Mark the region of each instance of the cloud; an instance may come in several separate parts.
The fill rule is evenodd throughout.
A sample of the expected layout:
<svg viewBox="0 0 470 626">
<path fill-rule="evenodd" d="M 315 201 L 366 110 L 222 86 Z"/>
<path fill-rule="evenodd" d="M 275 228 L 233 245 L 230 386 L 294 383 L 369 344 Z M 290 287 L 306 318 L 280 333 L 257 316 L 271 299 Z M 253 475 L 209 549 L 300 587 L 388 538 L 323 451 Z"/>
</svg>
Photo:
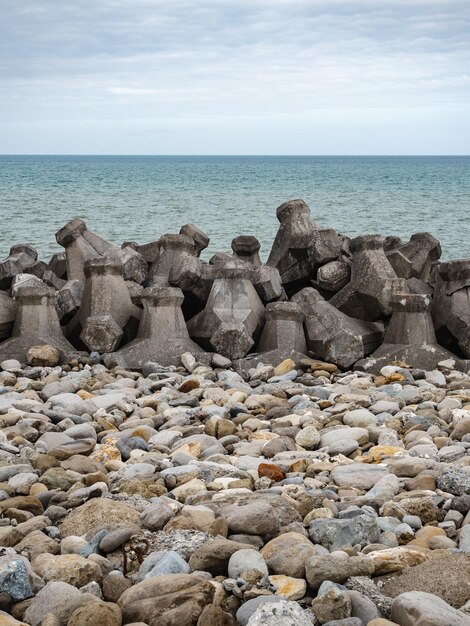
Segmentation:
<svg viewBox="0 0 470 626">
<path fill-rule="evenodd" d="M 198 120 L 202 122 L 222 116 L 226 121 L 253 118 L 264 124 L 265 119 L 283 119 L 285 115 L 311 119 L 321 110 L 366 110 L 462 108 L 468 106 L 470 91 L 470 5 L 467 1 L 449 0 L 249 0 L 77 0 L 60 3 L 55 0 L 4 0 L 0 39 L 0 124 L 10 122 L 21 127 L 35 120 L 40 126 L 54 121 L 87 127 L 95 120 L 117 120 L 131 126 L 138 120 Z"/>
</svg>

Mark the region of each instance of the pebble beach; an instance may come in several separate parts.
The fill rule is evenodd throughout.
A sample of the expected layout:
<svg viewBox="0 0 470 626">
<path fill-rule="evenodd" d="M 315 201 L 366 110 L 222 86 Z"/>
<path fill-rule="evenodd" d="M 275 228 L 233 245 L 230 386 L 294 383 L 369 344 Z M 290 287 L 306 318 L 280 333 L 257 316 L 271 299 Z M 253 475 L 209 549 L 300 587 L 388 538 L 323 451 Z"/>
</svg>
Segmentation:
<svg viewBox="0 0 470 626">
<path fill-rule="evenodd" d="M 210 365 L 198 363 L 190 353 L 182 354 L 180 367 L 146 363 L 140 372 L 120 368 L 108 369 L 88 356 L 62 365 L 36 366 L 48 358 L 47 345 L 39 356 L 34 350 L 26 367 L 13 360 L 2 361 L 0 377 L 0 624 L 40 626 L 126 625 L 145 626 L 195 625 L 200 626 L 361 626 L 470 625 L 470 376 L 454 369 L 452 360 L 441 362 L 433 372 L 388 365 L 377 375 L 355 371 L 340 372 L 334 364 L 305 358 L 298 366 L 288 359 L 275 366 L 261 364 L 240 375 L 225 358 L 215 354 Z"/>
</svg>

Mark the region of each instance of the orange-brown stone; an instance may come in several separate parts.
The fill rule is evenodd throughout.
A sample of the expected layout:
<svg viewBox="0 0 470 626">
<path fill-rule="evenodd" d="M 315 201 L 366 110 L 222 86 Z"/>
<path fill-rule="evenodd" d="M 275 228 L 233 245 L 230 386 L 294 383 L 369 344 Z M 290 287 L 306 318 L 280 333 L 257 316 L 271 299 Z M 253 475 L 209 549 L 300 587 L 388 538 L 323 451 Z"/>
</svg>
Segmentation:
<svg viewBox="0 0 470 626">
<path fill-rule="evenodd" d="M 259 477 L 265 476 L 274 481 L 278 482 L 284 479 L 285 477 L 284 473 L 274 464 L 263 463 L 258 466 L 258 473 Z"/>
<path fill-rule="evenodd" d="M 179 392 L 183 393 L 187 393 L 192 390 L 200 387 L 200 382 L 196 379 L 189 379 L 182 383 L 178 389 Z"/>
</svg>

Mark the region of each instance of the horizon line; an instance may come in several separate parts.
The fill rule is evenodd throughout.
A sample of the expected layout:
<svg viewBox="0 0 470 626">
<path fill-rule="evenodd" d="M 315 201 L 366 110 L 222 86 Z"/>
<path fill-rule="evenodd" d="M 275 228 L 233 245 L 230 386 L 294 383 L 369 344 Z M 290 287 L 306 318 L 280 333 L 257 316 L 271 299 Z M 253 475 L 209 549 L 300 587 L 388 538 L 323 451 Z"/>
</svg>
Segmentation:
<svg viewBox="0 0 470 626">
<path fill-rule="evenodd" d="M 72 156 L 115 157 L 179 157 L 323 157 L 328 157 L 332 158 L 341 157 L 349 157 L 353 158 L 358 157 L 469 157 L 470 153 L 459 153 L 455 154 L 449 153 L 421 153 L 391 153 L 387 154 L 383 153 L 335 154 L 293 153 L 272 153 L 268 154 L 258 153 L 199 153 L 116 153 L 47 153 L 33 152 L 31 153 L 0 153 L 0 157 L 60 156 L 63 157 Z"/>
</svg>

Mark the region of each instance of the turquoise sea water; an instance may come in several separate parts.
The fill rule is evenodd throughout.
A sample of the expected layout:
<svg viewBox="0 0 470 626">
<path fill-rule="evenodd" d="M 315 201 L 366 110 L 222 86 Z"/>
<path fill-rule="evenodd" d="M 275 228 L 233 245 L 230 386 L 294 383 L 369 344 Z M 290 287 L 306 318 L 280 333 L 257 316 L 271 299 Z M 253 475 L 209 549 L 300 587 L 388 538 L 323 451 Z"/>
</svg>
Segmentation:
<svg viewBox="0 0 470 626">
<path fill-rule="evenodd" d="M 429 230 L 440 239 L 444 258 L 470 257 L 470 157 L 339 157 L 249 156 L 0 156 L 0 257 L 7 256 L 10 245 L 26 241 L 37 247 L 43 260 L 59 249 L 55 241 L 54 233 L 73 216 L 83 217 L 91 229 L 116 244 L 129 239 L 142 243 L 154 240 L 166 232 L 178 232 L 181 225 L 191 222 L 203 229 L 212 239 L 205 258 L 217 250 L 229 250 L 231 239 L 238 234 L 251 234 L 260 238 L 262 256 L 266 259 L 278 226 L 275 214 L 276 206 L 289 199 L 302 197 L 309 205 L 316 221 L 322 227 L 332 227 L 348 235 L 367 233 L 396 234 L 407 238 L 414 232 Z"/>
</svg>

